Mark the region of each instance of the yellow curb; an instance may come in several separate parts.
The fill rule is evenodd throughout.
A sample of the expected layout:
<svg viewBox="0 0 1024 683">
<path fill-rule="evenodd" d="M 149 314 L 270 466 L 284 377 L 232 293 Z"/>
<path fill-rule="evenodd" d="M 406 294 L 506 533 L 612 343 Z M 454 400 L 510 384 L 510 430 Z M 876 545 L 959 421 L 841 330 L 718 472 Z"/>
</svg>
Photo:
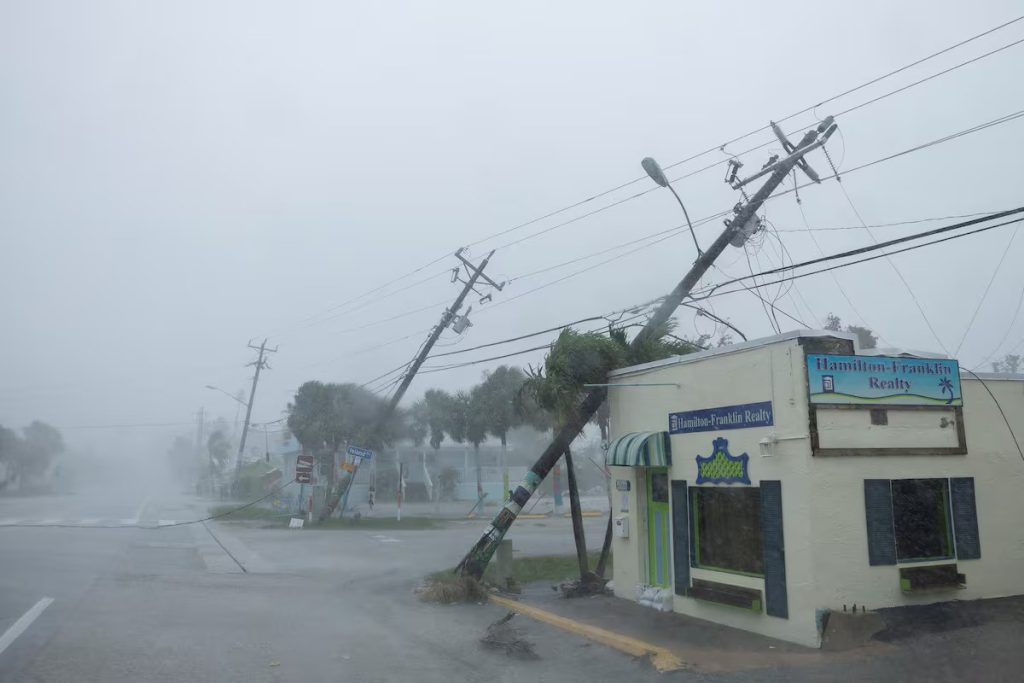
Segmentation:
<svg viewBox="0 0 1024 683">
<path fill-rule="evenodd" d="M 516 518 L 520 519 L 531 520 L 546 519 L 550 516 L 546 514 L 521 514 Z"/>
<path fill-rule="evenodd" d="M 685 668 L 684 662 L 676 655 L 665 648 L 621 634 L 563 617 L 554 613 L 498 596 L 490 595 L 491 602 L 540 621 L 587 638 L 636 657 L 650 656 L 652 663 L 658 672 L 666 672 L 679 670 Z"/>
<path fill-rule="evenodd" d="M 603 515 L 603 513 L 596 511 L 581 511 L 581 517 L 598 517 Z M 566 518 L 571 518 L 571 513 L 566 513 L 562 516 Z"/>
</svg>

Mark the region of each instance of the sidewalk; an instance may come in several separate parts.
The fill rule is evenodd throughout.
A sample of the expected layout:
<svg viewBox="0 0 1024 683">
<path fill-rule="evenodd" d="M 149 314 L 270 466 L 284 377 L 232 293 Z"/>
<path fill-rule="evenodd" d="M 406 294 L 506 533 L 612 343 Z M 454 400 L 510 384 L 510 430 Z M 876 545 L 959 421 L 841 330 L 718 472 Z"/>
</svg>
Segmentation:
<svg viewBox="0 0 1024 683">
<path fill-rule="evenodd" d="M 848 644 L 844 650 L 813 649 L 674 613 L 663 613 L 627 600 L 604 595 L 577 599 L 561 599 L 546 585 L 530 585 L 515 601 L 501 596 L 494 603 L 515 610 L 521 604 L 523 615 L 604 644 L 635 657 L 640 645 L 658 671 L 684 670 L 706 674 L 737 675 L 739 680 L 775 680 L 784 671 L 786 680 L 968 680 L 968 671 L 982 661 L 986 680 L 1016 680 L 1024 663 L 1024 653 L 1018 644 L 1024 636 L 1024 598 L 1020 597 L 944 604 L 941 621 L 930 618 L 933 607 L 923 606 L 880 610 L 876 613 L 884 628 L 877 636 Z"/>
</svg>

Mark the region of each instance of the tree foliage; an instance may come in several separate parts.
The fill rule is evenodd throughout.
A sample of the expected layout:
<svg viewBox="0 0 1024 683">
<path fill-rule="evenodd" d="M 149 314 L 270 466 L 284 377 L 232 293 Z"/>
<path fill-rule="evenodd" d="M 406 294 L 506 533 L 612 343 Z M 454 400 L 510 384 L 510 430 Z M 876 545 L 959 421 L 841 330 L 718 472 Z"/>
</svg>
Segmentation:
<svg viewBox="0 0 1024 683">
<path fill-rule="evenodd" d="M 1021 368 L 1022 356 L 1015 354 L 1006 354 L 1003 359 L 992 362 L 992 369 L 994 373 L 1005 374 L 1018 374 Z"/>
<path fill-rule="evenodd" d="M 382 446 L 392 442 L 402 435 L 403 427 L 400 415 L 396 413 L 383 420 L 387 406 L 384 400 L 361 386 L 351 383 L 336 384 L 309 381 L 300 386 L 288 408 L 288 429 L 305 449 L 314 453 L 336 453 L 343 445 L 352 444 L 373 448 Z"/>
<path fill-rule="evenodd" d="M 518 368 L 502 365 L 485 375 L 483 383 L 474 389 L 473 402 L 480 404 L 474 411 L 479 419 L 480 426 L 500 440 L 503 446 L 506 445 L 508 432 L 522 422 L 516 408 L 516 397 L 525 379 L 524 373 Z"/>
<path fill-rule="evenodd" d="M 858 339 L 858 344 L 861 349 L 872 349 L 877 347 L 877 337 L 869 328 L 856 325 L 847 325 L 845 330 L 856 335 Z M 826 322 L 824 329 L 832 331 L 842 331 L 843 327 L 841 319 L 830 312 L 826 317 Z"/>
<path fill-rule="evenodd" d="M 8 480 L 21 480 L 27 477 L 38 477 L 45 473 L 57 456 L 64 452 L 65 446 L 61 433 L 54 427 L 44 422 L 37 420 L 23 428 L 20 436 L 16 431 L 0 426 L 0 461 L 6 464 Z"/>
</svg>

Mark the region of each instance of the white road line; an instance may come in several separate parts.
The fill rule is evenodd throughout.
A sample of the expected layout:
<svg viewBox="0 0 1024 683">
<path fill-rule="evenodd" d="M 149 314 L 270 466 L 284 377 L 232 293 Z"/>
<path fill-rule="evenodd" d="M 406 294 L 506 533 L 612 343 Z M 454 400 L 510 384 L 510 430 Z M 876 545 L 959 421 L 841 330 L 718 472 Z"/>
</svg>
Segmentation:
<svg viewBox="0 0 1024 683">
<path fill-rule="evenodd" d="M 83 519 L 79 521 L 79 524 L 85 526 L 90 526 L 98 524 L 102 520 L 98 518 L 92 518 L 90 519 Z"/>
<path fill-rule="evenodd" d="M 14 519 L 6 519 L 4 520 L 0 520 L 0 526 L 13 526 L 22 523 L 22 520 Z"/>
<path fill-rule="evenodd" d="M 176 524 L 176 520 L 166 520 L 162 519 L 157 521 L 157 525 L 161 527 L 166 526 L 172 526 Z"/>
<path fill-rule="evenodd" d="M 4 652 L 40 615 L 55 599 L 48 597 L 43 597 L 14 623 L 7 630 L 0 638 L 0 655 Z"/>
<path fill-rule="evenodd" d="M 137 526 L 137 519 L 120 519 L 119 524 L 123 526 Z"/>
<path fill-rule="evenodd" d="M 49 520 L 44 520 L 37 522 L 33 523 L 38 525 L 45 526 L 61 524 L 64 520 L 56 519 L 51 519 Z"/>
</svg>

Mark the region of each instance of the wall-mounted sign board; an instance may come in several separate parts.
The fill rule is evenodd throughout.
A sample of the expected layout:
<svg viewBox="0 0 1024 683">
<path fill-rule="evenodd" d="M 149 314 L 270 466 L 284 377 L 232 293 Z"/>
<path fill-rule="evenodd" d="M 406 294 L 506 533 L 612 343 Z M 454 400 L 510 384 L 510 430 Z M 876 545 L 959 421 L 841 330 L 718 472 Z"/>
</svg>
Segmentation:
<svg viewBox="0 0 1024 683">
<path fill-rule="evenodd" d="M 954 360 L 874 356 L 856 356 L 808 354 L 806 358 L 810 403 L 815 404 L 850 404 L 958 406 L 963 405 L 958 362 Z"/>
<path fill-rule="evenodd" d="M 678 434 L 771 426 L 774 424 L 772 402 L 766 401 L 756 403 L 742 404 L 672 413 L 669 414 L 669 434 Z"/>
</svg>

